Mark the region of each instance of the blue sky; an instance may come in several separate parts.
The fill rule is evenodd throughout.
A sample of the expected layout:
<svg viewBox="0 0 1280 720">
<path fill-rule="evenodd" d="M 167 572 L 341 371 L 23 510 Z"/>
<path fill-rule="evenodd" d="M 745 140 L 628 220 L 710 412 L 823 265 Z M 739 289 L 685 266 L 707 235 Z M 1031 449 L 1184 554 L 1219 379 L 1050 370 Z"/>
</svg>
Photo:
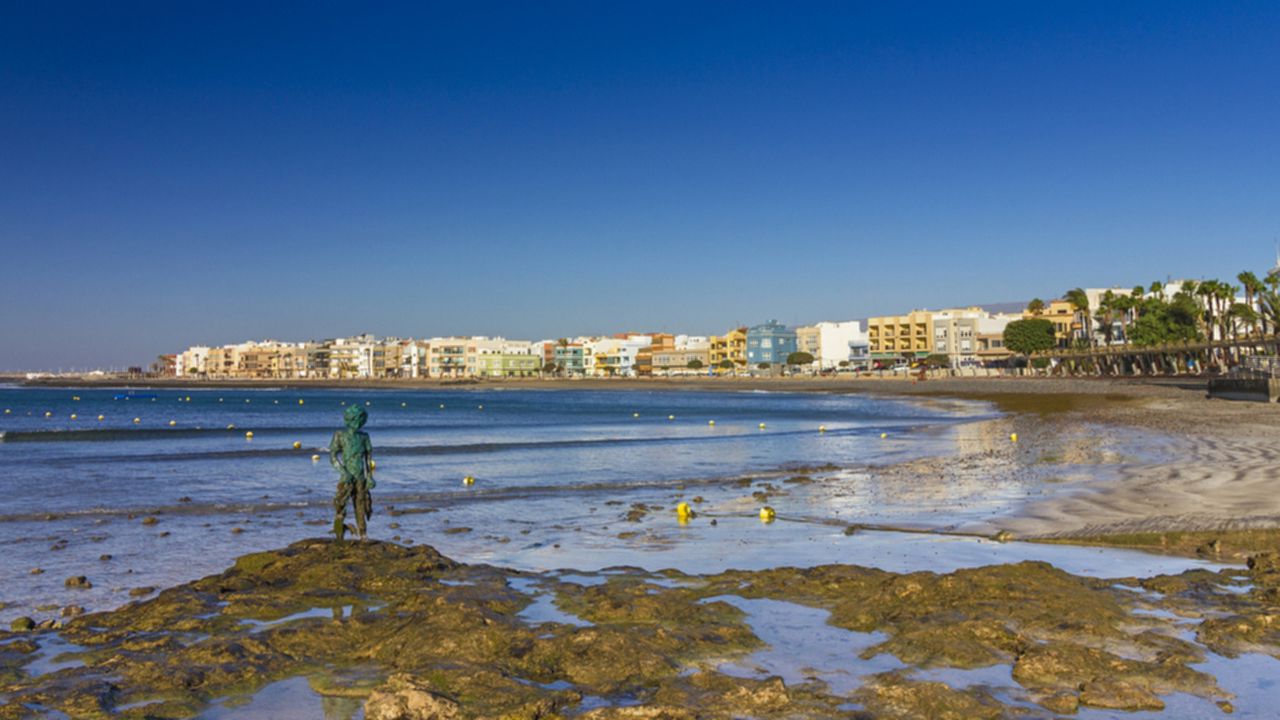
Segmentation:
<svg viewBox="0 0 1280 720">
<path fill-rule="evenodd" d="M 996 3 L 450 3 L 446 4 L 12 3 L 0 28 L 0 306 L 0 370 L 138 364 L 187 345 L 255 338 L 309 339 L 362 332 L 416 336 L 457 333 L 534 338 L 635 329 L 711 333 L 738 323 L 855 318 L 919 307 L 1047 298 L 1075 286 L 1132 285 L 1170 276 L 1223 277 L 1271 266 L 1280 225 L 1280 4 L 1272 2 L 1044 2 Z"/>
</svg>

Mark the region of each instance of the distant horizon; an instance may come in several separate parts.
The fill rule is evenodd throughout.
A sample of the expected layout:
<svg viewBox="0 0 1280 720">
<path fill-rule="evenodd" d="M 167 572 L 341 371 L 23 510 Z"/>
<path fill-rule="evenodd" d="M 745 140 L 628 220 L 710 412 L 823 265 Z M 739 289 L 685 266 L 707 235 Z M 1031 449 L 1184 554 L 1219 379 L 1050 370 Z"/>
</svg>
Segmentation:
<svg viewBox="0 0 1280 720">
<path fill-rule="evenodd" d="M 1073 287 L 1127 286 L 1170 277 L 1222 278 L 1271 268 L 1280 231 L 1280 103 L 1273 86 L 1280 69 L 1280 3 L 1082 2 L 756 3 L 387 3 L 369 7 L 319 3 L 302 8 L 231 2 L 199 7 L 140 0 L 129 4 L 16 5 L 0 29 L 0 234 L 7 268 L 0 296 L 0 368 L 129 367 L 190 344 L 273 337 L 484 334 L 532 338 L 668 327 L 700 332 L 773 318 L 792 326 L 817 317 L 856 319 L 992 296 L 1048 299 Z"/>
</svg>

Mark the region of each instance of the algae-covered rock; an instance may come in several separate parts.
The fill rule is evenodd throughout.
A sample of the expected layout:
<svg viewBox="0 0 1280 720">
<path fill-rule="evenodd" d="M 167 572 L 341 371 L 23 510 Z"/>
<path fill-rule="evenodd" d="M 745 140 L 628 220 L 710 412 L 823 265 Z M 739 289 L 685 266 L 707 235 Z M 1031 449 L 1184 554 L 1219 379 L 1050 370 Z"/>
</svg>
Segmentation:
<svg viewBox="0 0 1280 720">
<path fill-rule="evenodd" d="M 1080 704 L 1100 708 L 1132 711 L 1145 710 L 1163 710 L 1165 705 L 1156 695 L 1146 688 L 1125 681 L 1101 679 L 1083 685 L 1079 698 Z"/>
<path fill-rule="evenodd" d="M 873 717 L 894 718 L 898 720 L 995 720 L 1005 716 L 1004 707 L 982 690 L 956 690 L 942 683 L 912 680 L 895 672 L 880 674 L 869 678 L 867 683 L 856 691 L 853 697 L 870 711 Z"/>
<path fill-rule="evenodd" d="M 458 703 L 416 682 L 407 674 L 395 674 L 386 683 L 373 691 L 366 702 L 364 708 L 366 720 L 453 720 L 461 715 Z"/>
<path fill-rule="evenodd" d="M 582 720 L 694 720 L 697 716 L 691 711 L 677 707 L 645 705 L 640 706 L 601 708 L 589 711 L 581 715 Z"/>
<path fill-rule="evenodd" d="M 1043 563 L 1020 563 L 952 572 L 903 574 L 845 565 L 729 572 L 698 577 L 613 567 L 600 583 L 563 582 L 558 574 L 539 575 L 456 563 L 426 546 L 305 540 L 283 549 L 244 556 L 227 571 L 161 592 L 114 611 L 70 617 L 62 637 L 86 649 L 58 671 L 34 677 L 24 671 L 42 634 L 12 639 L 0 650 L 1 719 L 59 712 L 75 717 L 192 717 L 218 699 L 247 697 L 269 683 L 304 674 L 323 696 L 366 705 L 367 717 L 715 719 L 741 718 L 982 718 L 1036 716 L 1043 711 L 1005 705 L 980 687 L 961 689 L 913 678 L 911 669 L 868 677 L 852 698 L 834 695 L 822 680 L 787 683 L 776 677 L 732 677 L 716 670 L 727 662 L 752 666 L 748 655 L 762 645 L 743 612 L 721 596 L 779 600 L 827 610 L 831 626 L 883 635 L 862 657 L 890 653 L 909 666 L 972 668 L 1011 664 L 1013 677 L 1047 712 L 1072 713 L 1080 704 L 1112 710 L 1155 708 L 1162 695 L 1181 691 L 1223 703 L 1230 698 L 1211 677 L 1190 667 L 1204 660 L 1205 648 L 1181 638 L 1177 622 L 1132 611 L 1157 608 L 1185 617 L 1208 617 L 1196 639 L 1220 652 L 1275 652 L 1277 617 L 1257 587 L 1245 588 L 1244 571 L 1198 571 L 1149 580 L 1164 596 L 1134 590 L 1144 579 L 1102 580 L 1074 576 Z M 587 623 L 531 621 L 521 614 L 535 599 L 525 589 L 531 582 L 561 610 Z M 1249 577 L 1270 581 L 1274 567 L 1266 557 L 1254 561 Z M 586 695 L 613 707 L 583 707 Z M 865 709 L 849 710 L 851 698 Z"/>
<path fill-rule="evenodd" d="M 11 621 L 10 626 L 11 631 L 16 632 L 28 632 L 34 629 L 36 625 L 35 621 L 31 618 L 26 616 L 21 616 Z"/>
</svg>

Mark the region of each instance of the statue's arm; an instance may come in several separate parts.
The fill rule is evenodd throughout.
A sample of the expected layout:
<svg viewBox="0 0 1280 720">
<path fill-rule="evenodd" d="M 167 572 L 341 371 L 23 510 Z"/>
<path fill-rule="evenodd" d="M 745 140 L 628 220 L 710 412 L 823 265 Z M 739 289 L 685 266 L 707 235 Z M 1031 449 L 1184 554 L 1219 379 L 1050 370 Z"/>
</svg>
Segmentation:
<svg viewBox="0 0 1280 720">
<path fill-rule="evenodd" d="M 343 437 L 341 431 L 336 431 L 329 445 L 329 456 L 332 467 L 333 467 L 341 472 L 343 470 L 340 458 L 344 449 Z"/>
<path fill-rule="evenodd" d="M 365 474 L 370 488 L 373 488 L 376 484 L 373 477 L 374 468 L 372 443 L 367 434 L 365 434 L 365 447 L 366 451 L 365 456 Z"/>
</svg>

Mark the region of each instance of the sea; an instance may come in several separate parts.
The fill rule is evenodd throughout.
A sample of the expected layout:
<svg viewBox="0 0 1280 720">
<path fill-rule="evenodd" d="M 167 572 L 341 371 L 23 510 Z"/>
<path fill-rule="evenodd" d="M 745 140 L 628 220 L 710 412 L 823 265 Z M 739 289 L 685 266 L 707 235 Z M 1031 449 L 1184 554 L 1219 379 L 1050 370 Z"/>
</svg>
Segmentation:
<svg viewBox="0 0 1280 720">
<path fill-rule="evenodd" d="M 844 529 L 858 522 L 937 524 L 939 519 L 997 511 L 1026 494 L 1022 484 L 940 487 L 921 478 L 922 493 L 878 487 L 874 467 L 955 452 L 966 428 L 997 415 L 987 404 L 830 393 L 531 389 L 149 389 L 0 387 L 0 619 L 54 616 L 71 604 L 91 611 L 116 607 L 166 587 L 221 571 L 241 555 L 330 533 L 337 473 L 328 460 L 328 443 L 352 404 L 366 408 L 376 467 L 371 538 L 404 543 L 428 543 L 461 562 L 486 562 L 535 571 L 627 565 L 703 572 L 825 562 L 854 562 L 897 570 L 936 569 L 1024 559 L 1012 546 L 933 537 L 864 534 L 852 546 Z M 1076 572 L 1101 572 L 1115 563 L 1091 551 L 1039 549 L 1051 561 Z M 1145 559 L 1123 575 L 1162 571 L 1159 559 Z M 688 501 L 698 517 L 681 525 L 673 510 Z M 776 509 L 778 523 L 760 523 L 756 516 L 766 503 Z M 82 575 L 91 587 L 67 589 L 66 580 Z M 809 475 L 822 478 L 820 483 L 790 484 Z"/>
</svg>

